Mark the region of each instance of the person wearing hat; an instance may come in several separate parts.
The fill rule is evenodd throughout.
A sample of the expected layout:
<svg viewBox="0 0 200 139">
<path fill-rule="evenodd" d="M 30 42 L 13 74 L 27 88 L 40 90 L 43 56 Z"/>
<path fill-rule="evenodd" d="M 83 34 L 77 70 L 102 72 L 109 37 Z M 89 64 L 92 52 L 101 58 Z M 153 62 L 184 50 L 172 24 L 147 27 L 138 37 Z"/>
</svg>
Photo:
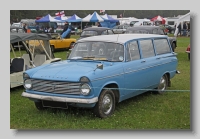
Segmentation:
<svg viewBox="0 0 200 139">
<path fill-rule="evenodd" d="M 68 29 L 69 25 L 67 21 L 66 20 L 62 33 L 61 31 L 61 35 Z"/>
</svg>

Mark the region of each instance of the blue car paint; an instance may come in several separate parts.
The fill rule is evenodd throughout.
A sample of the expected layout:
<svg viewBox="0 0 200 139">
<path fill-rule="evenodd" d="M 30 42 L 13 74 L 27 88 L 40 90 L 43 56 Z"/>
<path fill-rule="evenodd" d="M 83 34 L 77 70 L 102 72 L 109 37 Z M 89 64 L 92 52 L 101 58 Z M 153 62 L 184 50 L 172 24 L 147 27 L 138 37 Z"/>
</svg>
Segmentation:
<svg viewBox="0 0 200 139">
<path fill-rule="evenodd" d="M 126 62 L 126 56 L 123 62 L 109 62 L 105 61 L 83 60 L 67 60 L 59 62 L 49 64 L 37 67 L 33 69 L 27 70 L 26 73 L 32 78 L 37 79 L 57 81 L 79 82 L 81 77 L 85 76 L 90 80 L 89 84 L 92 88 L 90 94 L 86 96 L 82 95 L 57 94 L 41 92 L 26 90 L 26 92 L 36 94 L 64 97 L 77 98 L 89 98 L 98 97 L 105 86 L 111 84 L 115 84 L 119 89 L 119 97 L 120 95 L 119 102 L 120 102 L 126 99 L 137 95 L 144 92 L 145 89 L 149 89 L 156 88 L 158 84 L 160 79 L 165 73 L 169 74 L 170 78 L 174 77 L 176 73 L 176 69 L 173 67 L 177 67 L 177 60 L 176 55 L 173 52 L 161 55 L 157 55 L 149 58 L 144 58 L 137 60 Z M 81 103 L 75 106 L 93 107 L 95 104 L 81 104 Z M 97 64 L 103 64 L 103 70 L 99 69 L 96 69 Z M 132 40 L 124 43 L 126 50 L 127 46 L 126 44 Z M 168 61 L 170 57 L 171 61 Z M 158 76 L 153 76 L 156 74 Z M 169 39 L 168 41 L 170 46 Z M 142 57 L 141 50 L 140 52 Z"/>
</svg>

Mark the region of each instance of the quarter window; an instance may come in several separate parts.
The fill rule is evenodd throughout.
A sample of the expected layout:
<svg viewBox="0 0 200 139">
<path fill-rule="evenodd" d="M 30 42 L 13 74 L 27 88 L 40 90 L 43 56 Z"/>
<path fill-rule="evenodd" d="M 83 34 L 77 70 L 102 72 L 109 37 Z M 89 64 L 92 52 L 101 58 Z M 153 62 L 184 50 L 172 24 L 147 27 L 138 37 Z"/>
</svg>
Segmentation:
<svg viewBox="0 0 200 139">
<path fill-rule="evenodd" d="M 168 42 L 167 39 L 156 39 L 155 41 L 154 39 L 155 50 L 156 48 L 156 53 L 157 55 L 166 53 L 170 53 L 171 51 L 170 52 L 170 47 Z"/>
<path fill-rule="evenodd" d="M 154 49 L 152 42 L 152 40 L 142 40 L 140 41 L 140 45 L 142 52 L 142 56 L 143 58 L 147 58 L 150 57 L 155 56 Z"/>
</svg>

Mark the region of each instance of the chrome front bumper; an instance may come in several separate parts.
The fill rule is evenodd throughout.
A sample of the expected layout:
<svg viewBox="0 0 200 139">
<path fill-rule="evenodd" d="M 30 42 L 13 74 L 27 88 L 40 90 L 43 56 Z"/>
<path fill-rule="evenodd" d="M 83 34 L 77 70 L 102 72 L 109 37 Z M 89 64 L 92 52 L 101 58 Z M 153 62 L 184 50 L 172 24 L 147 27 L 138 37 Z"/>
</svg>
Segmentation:
<svg viewBox="0 0 200 139">
<path fill-rule="evenodd" d="M 22 94 L 23 98 L 24 97 L 36 99 L 43 100 L 54 101 L 61 102 L 76 103 L 80 103 L 89 104 L 96 103 L 98 101 L 98 97 L 95 97 L 91 99 L 86 99 L 70 98 L 64 97 L 48 96 L 42 95 L 32 94 L 24 92 Z"/>
</svg>

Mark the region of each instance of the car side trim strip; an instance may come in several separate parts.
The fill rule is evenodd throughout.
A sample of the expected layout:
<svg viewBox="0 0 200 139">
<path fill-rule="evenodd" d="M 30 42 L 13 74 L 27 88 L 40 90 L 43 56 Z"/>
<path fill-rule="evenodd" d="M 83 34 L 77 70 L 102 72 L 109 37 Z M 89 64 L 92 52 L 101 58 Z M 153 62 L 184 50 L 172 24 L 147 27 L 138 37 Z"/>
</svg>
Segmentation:
<svg viewBox="0 0 200 139">
<path fill-rule="evenodd" d="M 24 97 L 36 99 L 43 100 L 53 101 L 62 102 L 78 103 L 90 104 L 95 103 L 98 101 L 98 97 L 95 97 L 90 99 L 86 99 L 70 98 L 64 97 L 48 96 L 42 95 L 32 94 L 24 92 L 22 94 L 23 98 Z"/>
</svg>

